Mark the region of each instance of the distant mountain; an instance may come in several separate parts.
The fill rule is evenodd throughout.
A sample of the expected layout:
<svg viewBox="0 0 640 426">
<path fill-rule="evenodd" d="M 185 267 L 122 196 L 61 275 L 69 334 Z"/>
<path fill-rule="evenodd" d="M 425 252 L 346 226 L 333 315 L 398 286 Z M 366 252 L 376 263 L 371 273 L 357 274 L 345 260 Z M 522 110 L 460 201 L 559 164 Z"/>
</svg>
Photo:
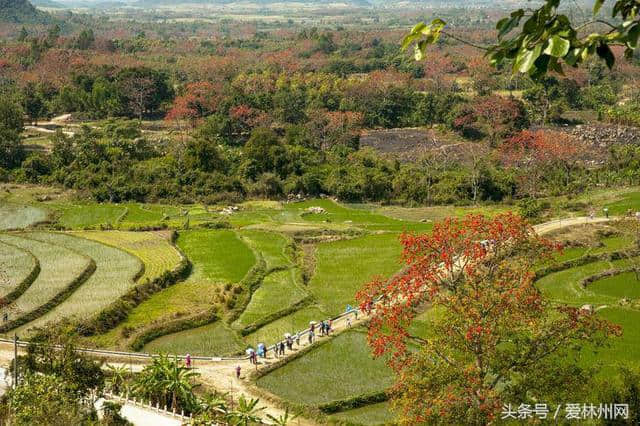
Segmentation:
<svg viewBox="0 0 640 426">
<path fill-rule="evenodd" d="M 61 3 L 55 2 L 57 1 L 47 0 L 31 0 L 31 3 L 35 6 L 39 7 L 52 8 L 65 8 L 65 6 Z"/>
<path fill-rule="evenodd" d="M 46 24 L 51 22 L 51 16 L 48 14 L 35 8 L 28 0 L 0 0 L 0 22 L 25 24 L 34 23 L 39 23 Z"/>
</svg>

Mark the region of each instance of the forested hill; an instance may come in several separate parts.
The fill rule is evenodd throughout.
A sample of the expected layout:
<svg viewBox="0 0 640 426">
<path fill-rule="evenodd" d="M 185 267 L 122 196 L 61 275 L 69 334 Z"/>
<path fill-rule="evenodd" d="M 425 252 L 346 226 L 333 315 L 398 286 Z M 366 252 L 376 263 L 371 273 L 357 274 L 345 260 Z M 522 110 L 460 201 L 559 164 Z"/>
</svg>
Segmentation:
<svg viewBox="0 0 640 426">
<path fill-rule="evenodd" d="M 0 22 L 11 23 L 48 23 L 51 21 L 51 17 L 46 13 L 37 9 L 27 0 L 0 0 Z"/>
</svg>

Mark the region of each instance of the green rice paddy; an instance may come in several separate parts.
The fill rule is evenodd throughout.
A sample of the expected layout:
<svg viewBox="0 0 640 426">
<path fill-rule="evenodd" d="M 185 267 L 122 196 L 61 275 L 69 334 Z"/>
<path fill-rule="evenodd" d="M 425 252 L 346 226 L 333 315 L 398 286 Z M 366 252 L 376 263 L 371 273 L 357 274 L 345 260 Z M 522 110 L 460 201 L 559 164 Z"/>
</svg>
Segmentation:
<svg viewBox="0 0 640 426">
<path fill-rule="evenodd" d="M 66 248 L 56 245 L 31 239 L 24 236 L 0 234 L 0 242 L 8 243 L 30 252 L 40 261 L 41 272 L 28 289 L 14 302 L 7 309 L 10 314 L 10 320 L 14 320 L 43 306 L 61 292 L 65 290 L 72 281 L 83 273 L 90 263 L 90 258 Z"/>
<path fill-rule="evenodd" d="M 5 243 L 0 243 L 0 298 L 4 297 L 11 292 L 30 275 L 37 265 L 37 261 L 35 257 L 27 251 Z"/>
<path fill-rule="evenodd" d="M 196 328 L 175 333 L 156 339 L 149 343 L 143 348 L 143 352 L 154 353 L 187 354 L 209 356 L 213 354 L 220 355 L 229 355 L 238 353 L 242 353 L 245 348 L 243 344 L 229 328 L 224 324 L 220 322 L 216 322 L 211 324 Z"/>
<path fill-rule="evenodd" d="M 257 380 L 257 385 L 286 400 L 297 404 L 315 406 L 359 395 L 387 390 L 391 385 L 394 377 L 382 359 L 372 359 L 370 350 L 366 343 L 366 334 L 353 329 L 340 335 L 303 356 L 290 362 Z"/>
<path fill-rule="evenodd" d="M 138 273 L 142 266 L 139 260 L 126 252 L 89 240 L 64 234 L 52 233 L 31 233 L 28 237 L 62 248 L 66 248 L 90 257 L 96 264 L 96 270 L 90 277 L 63 302 L 41 317 L 21 327 L 18 331 L 27 330 L 32 327 L 40 327 L 50 322 L 65 318 L 75 317 L 80 320 L 92 317 L 123 295 L 135 285 L 133 279 Z"/>
<path fill-rule="evenodd" d="M 400 262 L 401 246 L 398 234 L 390 233 L 369 235 L 361 238 L 318 244 L 316 254 L 316 272 L 309 284 L 309 289 L 328 313 L 334 315 L 344 312 L 347 304 L 354 305 L 356 292 L 366 283 L 376 277 L 387 279 L 400 270 Z"/>
<path fill-rule="evenodd" d="M 22 229 L 46 220 L 48 216 L 46 209 L 38 208 L 33 206 L 10 203 L 0 200 L 0 230 L 5 230 Z"/>
<path fill-rule="evenodd" d="M 269 315 L 281 311 L 298 302 L 308 295 L 298 282 L 296 270 L 291 269 L 272 273 L 265 277 L 262 284 L 253 294 L 250 302 L 238 320 L 234 323 L 234 327 L 240 329 L 252 324 Z"/>
</svg>

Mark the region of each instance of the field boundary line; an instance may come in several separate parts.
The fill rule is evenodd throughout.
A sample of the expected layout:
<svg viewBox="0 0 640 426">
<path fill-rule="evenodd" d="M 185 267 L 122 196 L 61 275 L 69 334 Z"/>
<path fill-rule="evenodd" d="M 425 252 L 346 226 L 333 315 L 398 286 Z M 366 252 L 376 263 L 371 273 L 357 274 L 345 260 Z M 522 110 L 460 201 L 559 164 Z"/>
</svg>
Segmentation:
<svg viewBox="0 0 640 426">
<path fill-rule="evenodd" d="M 160 291 L 165 289 L 185 280 L 191 274 L 193 266 L 191 262 L 175 243 L 178 233 L 173 230 L 169 242 L 170 246 L 177 252 L 181 260 L 176 267 L 151 280 L 135 285 L 125 293 L 87 321 L 80 324 L 79 329 L 80 334 L 86 337 L 104 333 L 116 327 L 125 320 L 133 309 Z M 144 273 L 146 267 L 143 261 L 139 257 L 127 250 L 107 244 L 104 245 L 123 251 L 135 257 L 142 265 L 141 269 L 132 280 L 133 284 L 137 282 Z M 85 238 L 101 244 L 103 242 Z"/>
<path fill-rule="evenodd" d="M 145 359 L 152 359 L 159 356 L 155 354 L 132 352 L 113 351 L 85 348 L 77 348 L 78 352 L 98 355 L 117 356 Z M 249 355 L 235 357 L 207 356 L 192 356 L 190 359 L 216 362 L 225 361 L 232 361 L 249 360 Z M 577 218 L 564 219 L 566 226 L 572 226 L 577 224 L 581 224 L 580 221 L 585 221 L 585 223 L 599 223 L 613 220 L 615 218 L 597 218 L 596 221 L 586 222 L 591 218 L 583 217 L 575 217 Z M 348 311 L 331 318 L 332 323 L 338 321 L 350 315 L 354 315 L 361 313 L 360 309 L 356 307 Z M 536 227 L 539 229 L 557 223 L 562 223 L 562 219 L 559 219 L 537 225 L 533 228 L 538 232 Z M 301 338 L 311 332 L 309 327 L 297 333 Z M 29 345 L 29 342 L 22 341 L 18 341 L 18 346 L 25 347 Z M 9 343 L 14 343 L 12 339 L 0 338 L 0 342 Z M 177 359 L 184 360 L 185 355 L 170 355 Z M 276 344 L 275 343 L 267 347 L 269 350 L 273 350 Z M 308 347 L 315 347 L 316 343 L 314 343 Z M 331 339 L 322 339 L 324 340 L 328 341 Z M 60 345 L 55 348 L 60 348 Z"/>
<path fill-rule="evenodd" d="M 13 290 L 6 294 L 2 299 L 2 307 L 7 306 L 16 300 L 25 292 L 38 277 L 41 271 L 41 267 L 39 259 L 27 249 L 23 249 L 8 242 L 2 241 L 0 244 L 11 247 L 15 249 L 28 254 L 34 261 L 34 266 L 28 275 L 19 283 L 15 286 Z"/>
<path fill-rule="evenodd" d="M 63 302 L 68 298 L 83 284 L 92 276 L 96 269 L 96 264 L 94 260 L 83 255 L 82 256 L 89 259 L 89 261 L 82 272 L 52 298 L 44 304 L 7 323 L 0 326 L 0 333 L 5 333 L 28 323 L 42 316 L 52 310 Z"/>
</svg>

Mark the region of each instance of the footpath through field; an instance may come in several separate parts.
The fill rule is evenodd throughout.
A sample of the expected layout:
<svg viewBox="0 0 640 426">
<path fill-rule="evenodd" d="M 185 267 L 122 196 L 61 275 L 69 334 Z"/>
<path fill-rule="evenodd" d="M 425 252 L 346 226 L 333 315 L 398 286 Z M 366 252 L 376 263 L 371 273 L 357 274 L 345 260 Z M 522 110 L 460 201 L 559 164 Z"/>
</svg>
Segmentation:
<svg viewBox="0 0 640 426">
<path fill-rule="evenodd" d="M 194 357 L 193 366 L 195 370 L 201 374 L 200 381 L 209 386 L 221 392 L 227 392 L 235 401 L 241 396 L 260 399 L 260 404 L 264 409 L 262 415 L 270 414 L 276 418 L 284 414 L 284 410 L 269 397 L 265 398 L 266 392 L 257 390 L 248 376 L 253 371 L 269 367 L 277 362 L 281 362 L 310 346 L 334 337 L 341 332 L 361 324 L 367 321 L 367 317 L 361 313 L 356 317 L 356 311 L 337 317 L 332 323 L 332 334 L 328 336 L 316 336 L 310 344 L 307 334 L 303 334 L 298 345 L 294 344 L 293 351 L 286 351 L 285 356 L 275 357 L 274 350 L 270 347 L 266 358 L 258 358 L 258 366 L 254 365 L 245 357 L 235 359 L 208 357 Z M 534 226 L 534 230 L 539 234 L 546 234 L 559 229 L 577 225 L 608 222 L 615 218 L 602 218 L 577 217 L 550 221 Z M 133 354 L 92 351 L 97 356 L 103 356 L 109 359 L 108 364 L 112 365 L 125 366 L 135 372 L 140 371 L 149 361 L 150 357 L 142 357 L 138 354 Z M 0 341 L 0 365 L 7 367 L 13 358 L 13 349 L 12 344 L 6 341 Z M 297 418 L 293 424 L 306 425 L 317 425 L 312 419 Z M 136 414 L 143 416 L 138 421 L 130 420 L 137 425 L 146 425 L 151 424 L 144 420 L 145 409 L 141 413 Z M 240 379 L 236 377 L 236 370 L 239 366 L 241 371 Z M 151 414 L 157 414 L 147 410 Z M 132 412 L 136 411 L 131 407 Z"/>
</svg>

